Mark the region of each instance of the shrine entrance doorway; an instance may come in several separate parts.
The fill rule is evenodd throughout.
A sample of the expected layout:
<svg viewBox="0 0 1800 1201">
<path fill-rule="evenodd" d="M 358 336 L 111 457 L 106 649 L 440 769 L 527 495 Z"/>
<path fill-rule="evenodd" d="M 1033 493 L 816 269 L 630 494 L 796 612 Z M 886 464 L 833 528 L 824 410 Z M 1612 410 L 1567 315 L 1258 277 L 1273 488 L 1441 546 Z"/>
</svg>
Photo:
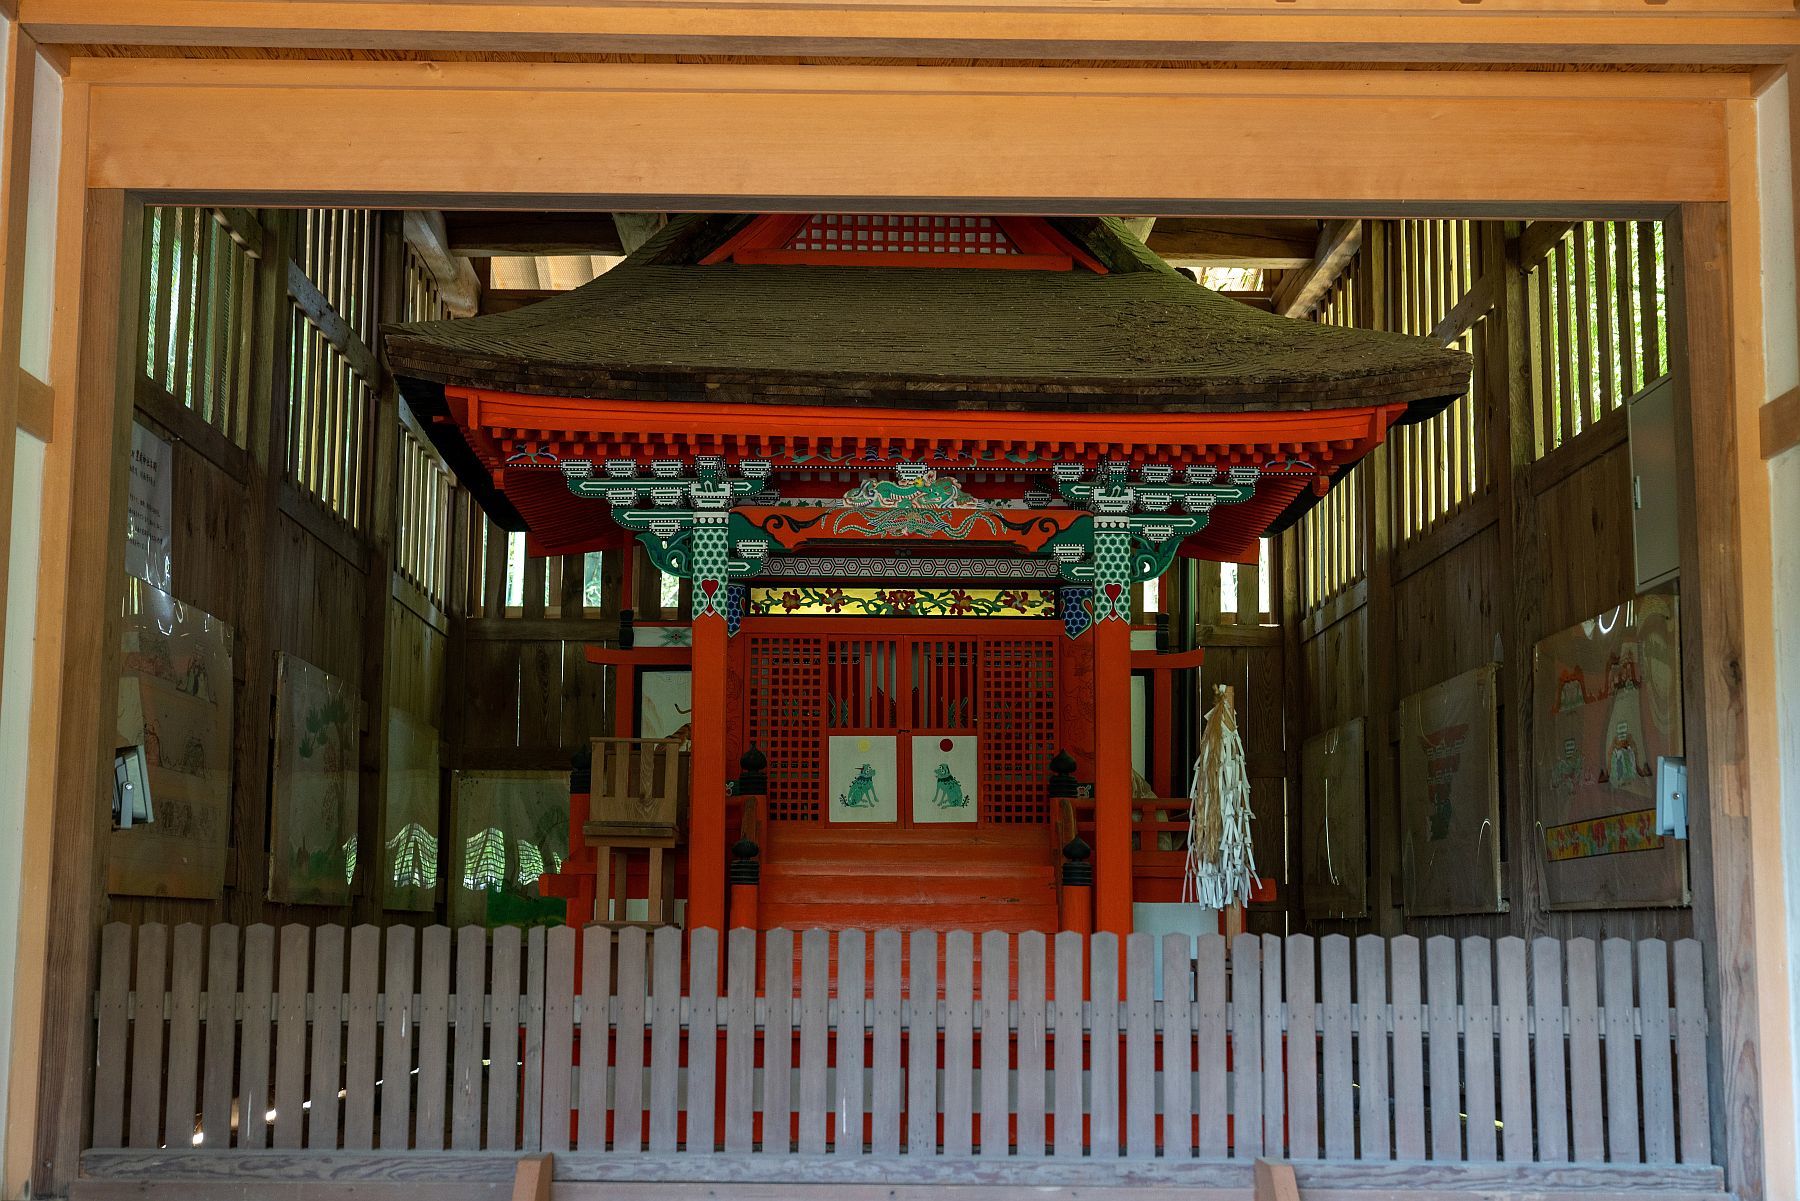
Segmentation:
<svg viewBox="0 0 1800 1201">
<path fill-rule="evenodd" d="M 743 736 L 768 756 L 760 916 L 764 928 L 969 928 L 1054 931 L 1059 921 L 1053 871 L 1056 853 L 1047 798 L 1051 759 L 1058 749 L 1057 675 L 1064 636 L 1060 622 L 1046 619 L 927 619 L 770 617 L 747 619 L 740 635 L 745 655 Z"/>
</svg>

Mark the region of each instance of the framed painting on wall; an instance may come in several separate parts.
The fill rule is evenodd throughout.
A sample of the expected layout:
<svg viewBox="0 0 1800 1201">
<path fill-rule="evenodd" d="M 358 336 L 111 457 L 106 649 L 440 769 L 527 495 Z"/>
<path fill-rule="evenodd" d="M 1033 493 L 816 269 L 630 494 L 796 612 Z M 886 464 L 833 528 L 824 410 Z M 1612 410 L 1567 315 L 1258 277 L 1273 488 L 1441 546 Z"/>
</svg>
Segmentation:
<svg viewBox="0 0 1800 1201">
<path fill-rule="evenodd" d="M 278 655 L 271 797 L 269 899 L 282 904 L 347 905 L 356 866 L 360 775 L 359 697 L 351 684 L 285 652 Z"/>
<path fill-rule="evenodd" d="M 1553 909 L 1625 908 L 1686 905 L 1689 901 L 1686 840 L 1659 832 L 1656 781 L 1658 759 L 1683 755 L 1679 605 L 1675 595 L 1651 592 L 1537 643 L 1534 656 L 1534 705 L 1532 739 L 1537 847 L 1543 866 L 1546 907 Z"/>
<path fill-rule="evenodd" d="M 1501 875 L 1496 682 L 1497 665 L 1490 663 L 1402 699 L 1399 709 L 1399 774 L 1402 829 L 1401 850 L 1404 907 L 1409 916 L 1505 912 Z"/>
<path fill-rule="evenodd" d="M 457 771 L 452 778 L 453 839 L 448 915 L 451 924 L 520 925 L 556 925 L 565 921 L 566 901 L 541 894 L 539 877 L 559 872 L 569 856 L 569 775 L 562 771 Z"/>
<path fill-rule="evenodd" d="M 1311 918 L 1359 918 L 1367 915 L 1367 830 L 1365 720 L 1359 717 L 1305 741 L 1302 752 L 1301 850 L 1303 910 Z"/>
<path fill-rule="evenodd" d="M 385 794 L 383 812 L 383 908 L 410 911 L 431 911 L 435 906 L 440 870 L 440 783 L 438 730 L 396 708 L 389 711 Z"/>
<path fill-rule="evenodd" d="M 208 899 L 222 897 L 229 842 L 234 736 L 233 701 L 233 630 L 219 619 L 183 603 L 139 578 L 127 579 L 121 630 L 121 675 L 118 702 L 116 746 L 142 748 L 149 818 L 110 832 L 107 887 L 110 894 Z"/>
</svg>

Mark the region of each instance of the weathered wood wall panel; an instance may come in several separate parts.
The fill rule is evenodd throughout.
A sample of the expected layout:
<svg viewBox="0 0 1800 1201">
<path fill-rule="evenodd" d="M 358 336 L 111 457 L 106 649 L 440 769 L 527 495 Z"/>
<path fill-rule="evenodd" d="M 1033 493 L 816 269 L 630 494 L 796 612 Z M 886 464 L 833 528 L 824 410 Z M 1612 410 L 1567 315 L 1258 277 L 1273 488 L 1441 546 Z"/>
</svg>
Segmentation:
<svg viewBox="0 0 1800 1201">
<path fill-rule="evenodd" d="M 1629 445 L 1621 443 L 1549 487 L 1538 495 L 1542 576 L 1545 586 L 1542 598 L 1542 622 L 1535 636 L 1543 638 L 1627 600 L 1635 593 Z"/>
<path fill-rule="evenodd" d="M 1515 753 L 1505 742 L 1522 727 L 1506 703 L 1520 694 L 1509 675 L 1540 639 L 1628 600 L 1634 593 L 1630 459 L 1621 412 L 1615 410 L 1516 471 L 1488 440 L 1514 405 L 1531 414 L 1530 378 L 1488 369 L 1495 356 L 1483 357 L 1475 378 L 1484 400 L 1475 450 L 1492 479 L 1489 492 L 1476 493 L 1411 537 L 1394 543 L 1395 505 L 1419 503 L 1420 486 L 1395 480 L 1393 496 L 1374 499 L 1363 528 L 1356 529 L 1369 578 L 1346 585 L 1309 613 L 1296 597 L 1284 597 L 1284 620 L 1297 628 L 1297 675 L 1290 683 L 1291 722 L 1302 738 L 1366 716 L 1372 731 L 1395 728 L 1378 708 L 1491 661 L 1500 661 L 1502 756 Z M 1312 922 L 1317 931 L 1507 936 L 1683 939 L 1695 930 L 1690 909 L 1544 911 L 1530 867 L 1529 797 L 1502 772 L 1501 846 L 1508 913 L 1408 919 L 1400 907 L 1397 749 L 1390 741 L 1369 743 L 1369 835 L 1373 868 L 1370 915 L 1360 922 Z M 1414 265 L 1431 261 L 1404 240 L 1419 238 L 1418 230 L 1376 222 L 1356 265 L 1365 308 L 1360 318 L 1326 314 L 1321 320 L 1352 320 L 1455 339 L 1461 331 L 1446 323 L 1461 291 L 1407 282 L 1389 251 L 1400 245 Z M 1508 290 L 1478 278 L 1468 292 L 1500 307 L 1475 315 L 1498 352 L 1509 315 L 1523 324 L 1531 315 L 1504 312 Z M 1515 523 L 1526 534 L 1513 546 L 1499 508 L 1509 487 L 1520 491 L 1528 518 Z M 1564 223 L 1526 238 L 1550 245 L 1569 228 Z M 1467 456 L 1469 450 L 1429 443 L 1420 454 Z M 1501 237 L 1498 227 L 1475 231 L 1477 246 Z M 1283 536 L 1285 553 L 1304 544 L 1304 533 Z M 1385 469 L 1404 472 L 1407 464 L 1389 458 Z"/>
<path fill-rule="evenodd" d="M 1395 636 L 1394 695 L 1400 698 L 1493 660 L 1496 638 L 1500 636 L 1497 577 L 1503 566 L 1496 526 L 1489 526 L 1393 584 L 1392 595 Z"/>
</svg>

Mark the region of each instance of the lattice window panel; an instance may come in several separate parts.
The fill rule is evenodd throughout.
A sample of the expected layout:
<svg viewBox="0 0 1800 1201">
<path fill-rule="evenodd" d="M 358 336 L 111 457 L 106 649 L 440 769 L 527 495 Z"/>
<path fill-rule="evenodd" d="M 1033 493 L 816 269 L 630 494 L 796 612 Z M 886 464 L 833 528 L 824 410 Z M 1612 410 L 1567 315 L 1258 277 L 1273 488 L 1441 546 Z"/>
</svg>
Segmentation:
<svg viewBox="0 0 1800 1201">
<path fill-rule="evenodd" d="M 771 820 L 821 821 L 821 784 L 824 769 L 820 678 L 825 656 L 823 637 L 751 636 L 748 649 L 748 728 L 752 744 L 765 752 L 768 759 L 768 815 Z"/>
<path fill-rule="evenodd" d="M 938 731 L 976 728 L 978 720 L 978 684 L 979 645 L 975 640 L 931 641 L 920 640 L 911 645 L 911 729 Z"/>
<path fill-rule="evenodd" d="M 981 800 L 983 821 L 1006 824 L 1043 823 L 1048 817 L 1046 794 L 1050 759 L 1057 745 L 1056 698 L 1056 652 L 1054 638 L 1028 639 L 990 639 L 983 647 L 980 675 L 981 720 Z"/>
<path fill-rule="evenodd" d="M 825 650 L 826 725 L 835 730 L 890 730 L 898 727 L 898 652 L 892 639 L 832 639 Z"/>
<path fill-rule="evenodd" d="M 1008 255 L 1021 253 L 993 218 L 973 216 L 915 216 L 856 214 L 814 214 L 785 247 L 798 251 L 859 252 L 895 252 L 945 254 Z"/>
</svg>

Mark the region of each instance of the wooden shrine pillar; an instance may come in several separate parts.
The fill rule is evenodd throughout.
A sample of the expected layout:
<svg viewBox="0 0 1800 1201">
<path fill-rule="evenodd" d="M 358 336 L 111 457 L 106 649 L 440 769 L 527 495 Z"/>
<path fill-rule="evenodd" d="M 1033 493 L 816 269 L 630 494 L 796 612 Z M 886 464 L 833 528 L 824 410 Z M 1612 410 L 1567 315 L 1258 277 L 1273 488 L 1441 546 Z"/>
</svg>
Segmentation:
<svg viewBox="0 0 1800 1201">
<path fill-rule="evenodd" d="M 1091 633 L 1094 640 L 1095 790 L 1095 930 L 1125 935 L 1132 930 L 1132 763 L 1130 730 L 1131 708 L 1131 621 L 1114 617 L 1096 622 Z"/>
<path fill-rule="evenodd" d="M 687 928 L 726 930 L 727 801 L 727 662 L 729 639 L 726 619 L 718 612 L 695 616 L 692 625 L 692 753 L 690 758 Z"/>
</svg>

